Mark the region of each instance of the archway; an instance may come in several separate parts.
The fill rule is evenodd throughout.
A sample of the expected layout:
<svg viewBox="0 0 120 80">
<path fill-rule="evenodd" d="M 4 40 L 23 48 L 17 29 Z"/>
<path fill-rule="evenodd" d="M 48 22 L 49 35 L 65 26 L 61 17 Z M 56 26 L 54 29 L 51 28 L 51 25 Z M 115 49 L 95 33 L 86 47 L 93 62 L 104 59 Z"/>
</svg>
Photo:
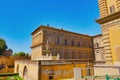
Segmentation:
<svg viewBox="0 0 120 80">
<path fill-rule="evenodd" d="M 17 64 L 16 72 L 18 73 L 19 71 L 19 65 Z"/>
<path fill-rule="evenodd" d="M 27 75 L 28 71 L 26 65 L 23 70 L 23 76 L 24 80 L 27 80 L 27 77 L 28 73 Z"/>
</svg>

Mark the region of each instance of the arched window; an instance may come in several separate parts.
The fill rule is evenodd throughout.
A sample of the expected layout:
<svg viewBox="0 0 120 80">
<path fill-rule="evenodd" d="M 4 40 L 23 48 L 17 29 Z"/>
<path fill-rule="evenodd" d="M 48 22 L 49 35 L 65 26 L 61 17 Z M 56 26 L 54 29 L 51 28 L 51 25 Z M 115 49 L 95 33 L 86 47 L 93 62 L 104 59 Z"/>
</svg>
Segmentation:
<svg viewBox="0 0 120 80">
<path fill-rule="evenodd" d="M 99 43 L 95 43 L 95 47 L 98 48 L 99 47 Z"/>
</svg>

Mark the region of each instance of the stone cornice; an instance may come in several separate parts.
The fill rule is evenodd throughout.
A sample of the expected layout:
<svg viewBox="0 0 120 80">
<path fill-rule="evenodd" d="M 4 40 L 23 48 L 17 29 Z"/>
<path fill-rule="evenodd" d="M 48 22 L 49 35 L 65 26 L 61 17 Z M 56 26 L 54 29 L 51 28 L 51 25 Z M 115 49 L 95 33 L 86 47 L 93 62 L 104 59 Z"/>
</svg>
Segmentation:
<svg viewBox="0 0 120 80">
<path fill-rule="evenodd" d="M 103 18 L 97 19 L 99 20 L 96 20 L 97 23 L 102 24 L 106 23 L 110 21 L 112 21 L 116 19 L 120 18 L 120 11 L 118 12 L 117 12 L 113 14 L 107 16 Z"/>
<path fill-rule="evenodd" d="M 51 27 L 40 25 L 42 26 L 40 26 L 30 34 L 33 35 L 37 32 L 43 29 L 47 29 L 59 31 L 72 34 L 78 35 L 81 36 L 79 35 L 83 36 L 90 37 L 92 38 L 93 37 L 88 35 L 77 33 L 73 32 L 61 29 L 59 29 Z"/>
<path fill-rule="evenodd" d="M 32 45 L 31 48 L 32 48 L 43 45 L 43 43 L 38 43 L 40 44 Z"/>
</svg>

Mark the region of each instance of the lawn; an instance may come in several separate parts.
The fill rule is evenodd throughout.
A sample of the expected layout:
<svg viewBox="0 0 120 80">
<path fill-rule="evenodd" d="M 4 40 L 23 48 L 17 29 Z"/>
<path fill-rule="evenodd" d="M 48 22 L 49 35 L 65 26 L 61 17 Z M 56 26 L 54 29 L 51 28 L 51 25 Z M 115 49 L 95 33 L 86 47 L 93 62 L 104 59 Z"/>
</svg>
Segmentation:
<svg viewBox="0 0 120 80">
<path fill-rule="evenodd" d="M 0 80 L 24 80 L 20 77 L 19 76 L 19 75 L 14 74 L 16 75 L 8 75 L 10 74 L 5 75 L 7 74 L 3 75 L 3 73 L 1 77 L 0 75 Z"/>
</svg>

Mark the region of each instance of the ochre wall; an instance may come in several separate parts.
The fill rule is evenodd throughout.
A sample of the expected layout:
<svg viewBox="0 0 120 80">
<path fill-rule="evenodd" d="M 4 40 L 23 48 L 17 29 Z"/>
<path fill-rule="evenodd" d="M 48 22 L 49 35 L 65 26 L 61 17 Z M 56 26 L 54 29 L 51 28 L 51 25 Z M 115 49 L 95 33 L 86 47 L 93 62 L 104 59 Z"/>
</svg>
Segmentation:
<svg viewBox="0 0 120 80">
<path fill-rule="evenodd" d="M 40 65 L 39 63 L 40 61 L 23 60 L 21 60 L 19 62 L 19 60 L 15 62 L 15 70 L 14 68 L 15 73 L 18 72 L 20 76 L 21 77 L 25 80 L 49 80 L 49 76 L 54 76 L 54 79 L 52 80 L 57 80 L 61 79 L 72 78 L 74 77 L 74 69 L 75 67 L 79 68 L 83 68 L 82 72 L 82 76 L 86 76 L 87 74 L 87 69 L 84 68 L 88 68 L 87 65 L 88 65 L 87 62 L 83 63 L 75 64 L 60 64 L 44 65 Z M 24 70 L 25 66 L 27 70 L 26 71 Z M 94 64 L 90 63 L 91 66 Z M 93 73 L 91 70 L 92 74 L 93 74 Z"/>
<path fill-rule="evenodd" d="M 84 63 L 82 64 L 73 64 L 59 65 L 47 66 L 43 66 L 42 69 L 42 79 L 40 80 L 49 80 L 49 76 L 54 76 L 53 80 L 65 79 L 70 78 L 74 78 L 74 68 L 77 67 L 82 68 L 86 68 L 86 64 Z M 87 71 L 85 70 L 86 69 L 82 70 L 82 76 L 86 76 L 87 75 Z M 51 70 L 52 70 L 52 71 L 51 72 Z"/>
<path fill-rule="evenodd" d="M 120 36 L 119 38 L 120 33 L 120 29 L 119 25 L 115 25 L 117 26 L 110 27 L 109 30 L 109 35 L 111 47 L 112 57 L 113 63 L 117 62 L 116 48 L 116 47 L 120 47 Z"/>
</svg>

